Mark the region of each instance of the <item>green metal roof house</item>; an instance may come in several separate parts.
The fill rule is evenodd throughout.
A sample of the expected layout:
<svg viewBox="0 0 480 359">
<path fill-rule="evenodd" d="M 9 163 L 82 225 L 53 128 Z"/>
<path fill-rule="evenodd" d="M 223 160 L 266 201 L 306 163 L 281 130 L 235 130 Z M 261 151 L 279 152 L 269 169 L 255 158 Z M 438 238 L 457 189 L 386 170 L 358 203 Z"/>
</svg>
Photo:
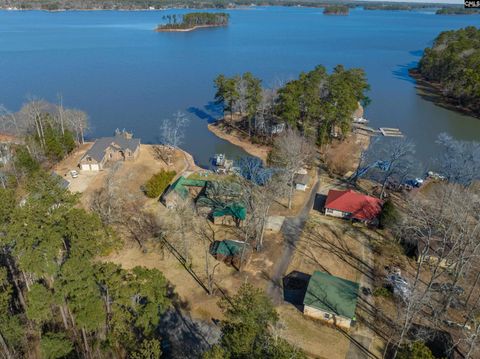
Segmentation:
<svg viewBox="0 0 480 359">
<path fill-rule="evenodd" d="M 196 180 L 190 179 L 180 176 L 174 183 L 169 186 L 161 198 L 162 203 L 164 203 L 166 207 L 171 209 L 175 207 L 177 203 L 177 195 L 183 199 L 187 198 L 189 194 L 188 187 L 205 187 L 208 181 L 202 180 Z"/>
<path fill-rule="evenodd" d="M 247 259 L 250 252 L 248 245 L 243 242 L 234 240 L 223 240 L 213 242 L 210 247 L 210 252 L 216 259 L 224 262 L 230 265 L 232 265 L 238 268 L 240 264 L 241 255 L 243 250 L 246 245 L 245 259 Z"/>
<path fill-rule="evenodd" d="M 331 324 L 348 329 L 351 325 L 352 319 L 354 318 L 358 298 L 359 284 L 351 281 L 347 280 L 319 271 L 315 271 L 311 276 L 304 299 L 304 315 L 317 319 L 320 319 Z"/>
</svg>

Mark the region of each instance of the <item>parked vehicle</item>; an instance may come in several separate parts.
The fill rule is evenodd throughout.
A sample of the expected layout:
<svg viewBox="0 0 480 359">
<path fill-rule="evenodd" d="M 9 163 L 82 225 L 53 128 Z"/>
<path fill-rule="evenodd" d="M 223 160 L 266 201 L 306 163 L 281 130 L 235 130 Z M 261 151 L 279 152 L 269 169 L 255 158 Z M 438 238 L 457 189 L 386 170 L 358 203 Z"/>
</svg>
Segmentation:
<svg viewBox="0 0 480 359">
<path fill-rule="evenodd" d="M 71 169 L 70 174 L 72 178 L 77 178 L 79 175 L 77 171 L 76 170 L 72 170 Z"/>
</svg>

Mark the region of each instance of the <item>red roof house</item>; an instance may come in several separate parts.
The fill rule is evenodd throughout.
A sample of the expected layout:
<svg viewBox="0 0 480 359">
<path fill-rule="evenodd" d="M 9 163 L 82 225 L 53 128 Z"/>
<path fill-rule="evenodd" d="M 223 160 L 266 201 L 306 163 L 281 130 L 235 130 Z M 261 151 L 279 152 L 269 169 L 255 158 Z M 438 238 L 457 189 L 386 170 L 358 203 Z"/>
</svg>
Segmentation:
<svg viewBox="0 0 480 359">
<path fill-rule="evenodd" d="M 351 190 L 342 191 L 340 190 L 330 190 L 325 205 L 325 214 L 337 217 L 344 218 L 355 219 L 364 222 L 370 222 L 376 219 L 381 212 L 383 202 L 377 198 L 361 194 Z"/>
</svg>

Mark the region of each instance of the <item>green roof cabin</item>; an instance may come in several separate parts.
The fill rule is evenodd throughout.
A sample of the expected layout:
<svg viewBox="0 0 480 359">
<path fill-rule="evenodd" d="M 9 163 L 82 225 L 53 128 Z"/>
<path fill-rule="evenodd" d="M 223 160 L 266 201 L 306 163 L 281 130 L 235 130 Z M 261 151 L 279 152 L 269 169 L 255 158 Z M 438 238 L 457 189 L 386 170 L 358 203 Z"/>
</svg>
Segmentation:
<svg viewBox="0 0 480 359">
<path fill-rule="evenodd" d="M 347 280 L 319 271 L 315 271 L 311 276 L 304 299 L 304 315 L 315 319 L 319 319 L 342 328 L 349 329 L 355 314 L 358 296 L 359 284 L 351 281 Z"/>
<path fill-rule="evenodd" d="M 186 199 L 189 195 L 189 188 L 197 188 L 199 192 L 204 186 L 205 188 L 207 181 L 203 180 L 198 180 L 190 179 L 180 176 L 175 182 L 170 185 L 161 197 L 161 201 L 167 208 L 172 209 L 176 207 L 179 199 Z"/>
<path fill-rule="evenodd" d="M 242 205 L 237 203 L 233 203 L 220 207 L 214 208 L 211 214 L 214 224 L 221 225 L 240 226 L 241 222 L 245 220 L 246 216 L 246 208 Z"/>
<path fill-rule="evenodd" d="M 247 246 L 245 253 L 245 259 L 248 259 L 250 252 L 248 244 L 244 242 L 233 240 L 222 240 L 213 242 L 210 247 L 210 252 L 217 260 L 222 261 L 229 265 L 233 265 L 234 267 L 239 268 L 242 252 L 245 246 Z"/>
</svg>

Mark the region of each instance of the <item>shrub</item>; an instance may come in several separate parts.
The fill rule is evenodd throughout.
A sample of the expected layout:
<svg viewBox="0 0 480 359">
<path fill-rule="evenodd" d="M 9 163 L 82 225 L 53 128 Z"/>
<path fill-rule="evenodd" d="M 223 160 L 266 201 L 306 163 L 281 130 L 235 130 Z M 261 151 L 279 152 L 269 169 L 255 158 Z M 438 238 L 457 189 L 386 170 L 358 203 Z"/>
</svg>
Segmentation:
<svg viewBox="0 0 480 359">
<path fill-rule="evenodd" d="M 434 359 L 435 357 L 427 346 L 426 346 L 424 342 L 417 340 L 411 344 L 403 347 L 400 350 L 397 357 L 399 359 Z"/>
<path fill-rule="evenodd" d="M 14 162 L 16 167 L 24 171 L 28 174 L 30 174 L 38 170 L 40 167 L 39 163 L 31 156 L 26 147 L 22 146 L 16 149 Z"/>
<path fill-rule="evenodd" d="M 382 210 L 379 220 L 379 227 L 383 229 L 384 228 L 390 228 L 394 226 L 397 222 L 398 220 L 398 212 L 395 207 L 392 201 L 391 200 L 387 200 L 384 204 Z"/>
<path fill-rule="evenodd" d="M 392 292 L 386 288 L 384 287 L 378 287 L 374 290 L 373 295 L 379 297 L 383 297 L 388 298 L 392 296 Z"/>
<path fill-rule="evenodd" d="M 176 173 L 175 171 L 168 171 L 162 170 L 151 177 L 147 182 L 144 189 L 146 195 L 150 198 L 155 198 L 160 196 L 167 187 L 173 178 L 175 177 Z"/>
</svg>

